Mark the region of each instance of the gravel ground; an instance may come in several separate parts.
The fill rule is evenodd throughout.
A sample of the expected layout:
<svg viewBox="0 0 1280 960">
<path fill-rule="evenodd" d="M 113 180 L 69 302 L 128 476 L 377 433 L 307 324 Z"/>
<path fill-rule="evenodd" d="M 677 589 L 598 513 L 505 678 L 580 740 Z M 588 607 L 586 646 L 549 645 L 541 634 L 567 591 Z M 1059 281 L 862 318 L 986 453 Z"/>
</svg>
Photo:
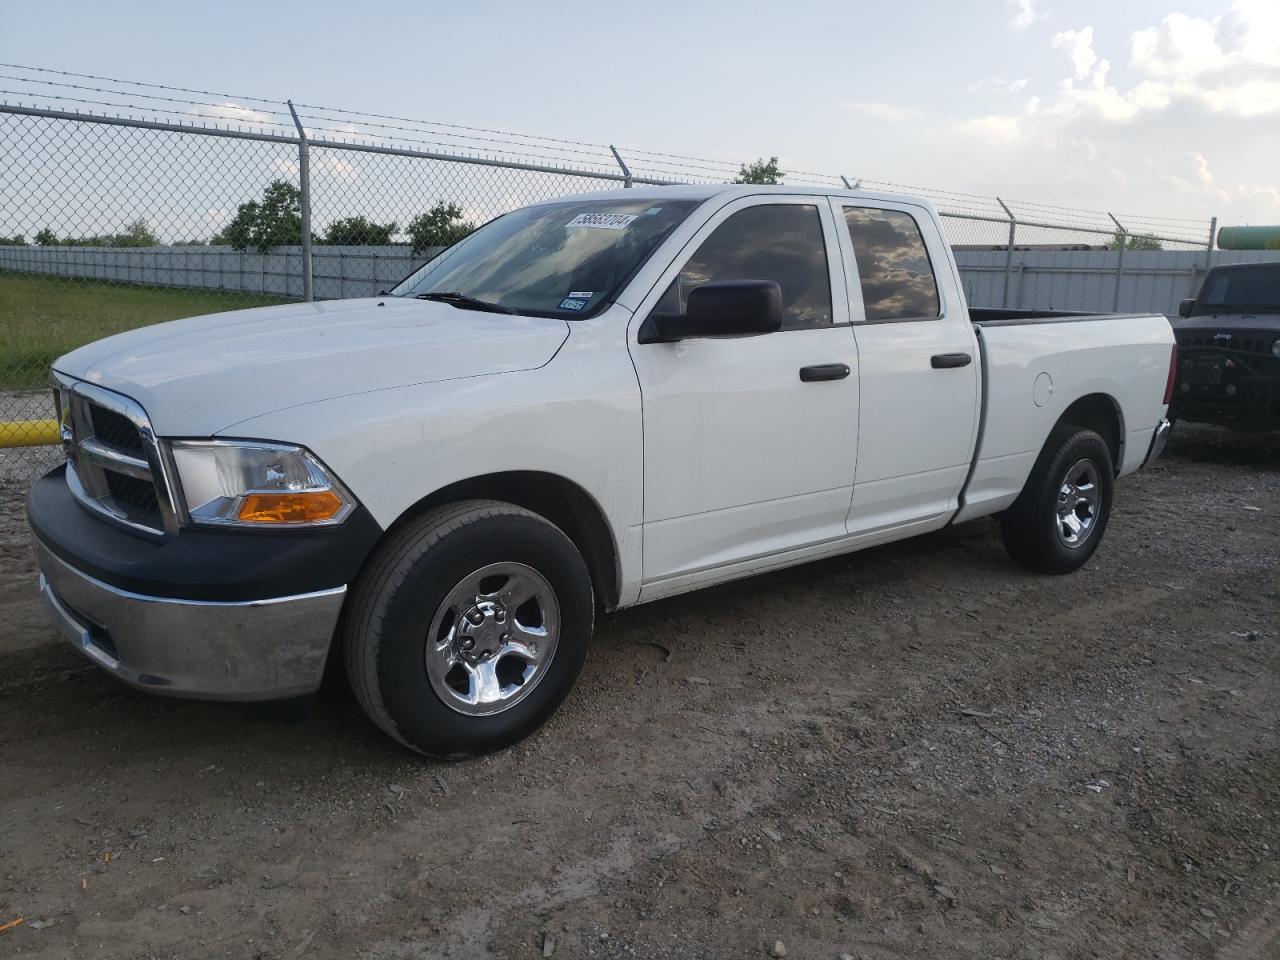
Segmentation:
<svg viewBox="0 0 1280 960">
<path fill-rule="evenodd" d="M 449 764 L 418 761 L 375 732 L 339 685 L 307 712 L 169 701 L 129 692 L 53 641 L 32 597 L 32 567 L 15 495 L 0 498 L 0 921 L 26 920 L 0 936 L 0 954 L 27 957 L 423 958 L 427 957 L 792 958 L 1280 958 L 1280 441 L 1180 427 L 1164 461 L 1121 484 L 1106 543 L 1085 570 L 1063 579 L 1028 575 L 1010 564 L 989 521 L 604 617 L 580 687 L 544 731 L 501 755 Z"/>
</svg>

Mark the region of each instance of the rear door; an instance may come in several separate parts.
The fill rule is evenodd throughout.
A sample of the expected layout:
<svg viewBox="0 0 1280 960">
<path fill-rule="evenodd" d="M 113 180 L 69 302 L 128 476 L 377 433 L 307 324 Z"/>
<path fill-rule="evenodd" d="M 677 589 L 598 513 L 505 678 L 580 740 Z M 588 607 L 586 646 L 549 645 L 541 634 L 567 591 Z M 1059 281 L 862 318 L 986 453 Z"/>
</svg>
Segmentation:
<svg viewBox="0 0 1280 960">
<path fill-rule="evenodd" d="M 848 529 L 851 534 L 875 534 L 907 526 L 940 526 L 954 508 L 971 461 L 979 414 L 980 366 L 976 339 L 956 283 L 946 244 L 925 207 L 832 197 L 832 207 L 839 231 L 860 361 L 861 412 L 858 459 Z"/>
<path fill-rule="evenodd" d="M 717 578 L 708 571 L 844 537 L 857 449 L 858 391 L 856 344 L 850 327 L 837 228 L 825 197 L 773 195 L 736 199 L 713 214 L 659 280 L 633 317 L 629 344 L 642 392 L 644 447 L 644 577 L 647 584 Z M 674 343 L 637 343 L 636 332 L 649 312 L 682 313 L 689 292 L 701 283 L 736 279 L 772 280 L 781 284 L 785 317 L 783 330 L 761 336 L 689 339 Z"/>
</svg>

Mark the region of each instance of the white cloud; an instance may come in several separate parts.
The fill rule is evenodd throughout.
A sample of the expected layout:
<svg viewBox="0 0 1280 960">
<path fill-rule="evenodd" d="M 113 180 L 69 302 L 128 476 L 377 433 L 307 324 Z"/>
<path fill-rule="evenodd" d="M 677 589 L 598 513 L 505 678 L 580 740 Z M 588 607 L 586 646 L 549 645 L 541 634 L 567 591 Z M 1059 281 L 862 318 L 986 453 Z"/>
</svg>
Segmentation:
<svg viewBox="0 0 1280 960">
<path fill-rule="evenodd" d="M 968 119 L 960 122 L 957 126 L 959 132 L 976 138 L 985 142 L 998 141 L 1009 143 L 1017 140 L 1022 133 L 1019 117 L 1004 115 L 990 115 Z"/>
<path fill-rule="evenodd" d="M 970 93 L 975 93 L 990 89 L 994 89 L 1014 93 L 1019 93 L 1029 85 L 1029 78 L 1023 77 L 1011 81 L 999 76 L 991 76 L 978 81 L 968 86 L 965 90 Z"/>
<path fill-rule="evenodd" d="M 1210 169 L 1209 160 L 1201 152 L 1194 152 L 1187 155 L 1192 165 L 1192 180 L 1182 179 L 1183 188 L 1189 190 L 1198 187 L 1200 191 L 1210 195 L 1220 202 L 1227 204 L 1237 200 L 1250 207 L 1257 207 L 1259 201 L 1280 207 L 1280 186 L 1246 183 L 1220 184 Z"/>
<path fill-rule="evenodd" d="M 1097 208 L 1168 210 L 1262 222 L 1280 215 L 1280 182 L 1274 174 L 1276 156 L 1280 156 L 1280 0 L 1216 0 L 1219 14 L 1166 16 L 1126 35 L 1110 31 L 1104 22 L 1065 24 L 1046 45 L 1058 58 L 1061 79 L 1056 87 L 1031 93 L 1028 84 L 1014 89 L 1003 78 L 989 77 L 970 85 L 970 92 L 1006 90 L 1014 99 L 1000 109 L 941 125 L 944 136 L 963 139 L 976 156 L 980 151 L 993 173 L 976 174 L 971 188 L 1017 196 L 1020 182 L 1023 194 L 1080 206 L 1082 196 L 1091 196 Z"/>
<path fill-rule="evenodd" d="M 344 180 L 358 180 L 362 174 L 360 166 L 336 154 L 332 151 L 327 151 L 320 157 L 319 162 L 312 163 L 314 168 L 322 173 Z"/>
<path fill-rule="evenodd" d="M 276 157 L 270 161 L 269 166 L 273 172 L 295 181 L 301 175 L 298 160 L 280 157 Z"/>
<path fill-rule="evenodd" d="M 901 122 L 915 117 L 918 112 L 914 109 L 883 102 L 869 101 L 848 101 L 840 104 L 841 109 L 875 119 L 892 122 Z"/>
<path fill-rule="evenodd" d="M 1087 26 L 1080 30 L 1070 30 L 1056 33 L 1051 44 L 1056 49 L 1066 50 L 1074 70 L 1074 75 L 1077 80 L 1089 78 L 1091 73 L 1100 62 L 1093 48 L 1093 27 Z M 1107 61 L 1100 61 L 1108 66 Z"/>
<path fill-rule="evenodd" d="M 313 152 L 311 163 L 312 176 L 328 177 L 349 181 L 360 179 L 362 171 L 359 165 L 350 161 L 329 149 L 317 157 Z M 288 179 L 296 181 L 300 174 L 298 160 L 291 158 L 276 157 L 269 165 L 273 172 Z"/>
<path fill-rule="evenodd" d="M 1238 0 L 1229 13 L 1209 20 L 1177 13 L 1168 16 L 1157 26 L 1137 31 L 1131 41 L 1131 65 L 1149 76 L 1184 79 L 1231 70 L 1250 70 L 1256 68 L 1273 73 L 1280 69 L 1280 3 L 1275 0 Z"/>
<path fill-rule="evenodd" d="M 1036 10 L 1034 0 L 1011 0 L 1012 4 L 1015 9 L 1012 25 L 1016 30 L 1024 30 L 1038 20 L 1042 19 L 1043 15 Z"/>
<path fill-rule="evenodd" d="M 1243 117 L 1256 117 L 1280 112 L 1280 0 L 1237 0 L 1229 13 L 1209 20 L 1172 13 L 1157 26 L 1135 31 L 1130 41 L 1130 65 L 1137 81 L 1125 88 L 1107 84 L 1110 63 L 1094 50 L 1094 32 L 1091 26 L 1060 32 L 1053 38 L 1053 48 L 1066 51 L 1074 76 L 1063 82 L 1061 95 L 1052 108 L 1062 115 L 1094 114 L 1112 122 L 1127 121 L 1144 112 L 1165 110 L 1176 102 L 1193 102 L 1211 111 Z"/>
<path fill-rule="evenodd" d="M 230 101 L 226 101 L 219 104 L 197 104 L 194 108 L 194 112 L 213 119 L 241 124 L 256 125 L 268 125 L 272 123 L 272 118 L 270 114 L 240 105 Z"/>
</svg>

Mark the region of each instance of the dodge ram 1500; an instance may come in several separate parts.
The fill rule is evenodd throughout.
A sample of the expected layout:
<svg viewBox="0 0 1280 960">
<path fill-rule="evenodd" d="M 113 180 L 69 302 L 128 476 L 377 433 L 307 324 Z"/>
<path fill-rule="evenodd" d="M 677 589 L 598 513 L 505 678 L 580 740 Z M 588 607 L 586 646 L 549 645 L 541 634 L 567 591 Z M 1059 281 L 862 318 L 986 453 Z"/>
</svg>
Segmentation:
<svg viewBox="0 0 1280 960">
<path fill-rule="evenodd" d="M 434 756 L 473 753 L 509 744 L 539 725 L 565 697 L 584 663 L 595 614 L 996 514 L 1011 557 L 1046 574 L 1074 571 L 1097 549 L 1110 517 L 1114 482 L 1160 454 L 1174 366 L 1174 337 L 1163 315 L 1096 316 L 970 309 L 937 214 L 924 200 L 854 191 L 712 185 L 631 189 L 562 198 L 506 213 L 433 258 L 385 296 L 260 308 L 182 320 L 117 335 L 71 352 L 53 364 L 67 462 L 34 484 L 27 500 L 47 606 L 65 637 L 101 666 L 142 690 L 192 697 L 270 700 L 317 690 L 329 658 L 339 658 L 369 716 L 402 744 Z"/>
</svg>

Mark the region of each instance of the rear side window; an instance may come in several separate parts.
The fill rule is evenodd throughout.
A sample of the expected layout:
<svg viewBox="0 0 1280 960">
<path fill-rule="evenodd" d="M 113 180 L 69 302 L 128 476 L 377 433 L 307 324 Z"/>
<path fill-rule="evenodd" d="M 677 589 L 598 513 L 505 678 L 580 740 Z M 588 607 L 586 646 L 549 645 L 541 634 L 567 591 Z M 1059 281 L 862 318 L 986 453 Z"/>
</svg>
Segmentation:
<svg viewBox="0 0 1280 960">
<path fill-rule="evenodd" d="M 867 321 L 937 318 L 940 314 L 940 300 L 935 276 L 918 224 L 912 216 L 902 211 L 847 206 L 844 210 L 860 278 Z"/>
<path fill-rule="evenodd" d="M 784 311 L 783 329 L 792 329 L 828 326 L 832 323 L 832 300 L 825 243 L 817 206 L 805 204 L 771 204 L 748 207 L 728 217 L 693 254 L 654 309 L 658 313 L 684 314 L 689 292 L 701 284 L 716 281 L 752 279 L 778 282 L 781 289 Z"/>
</svg>

